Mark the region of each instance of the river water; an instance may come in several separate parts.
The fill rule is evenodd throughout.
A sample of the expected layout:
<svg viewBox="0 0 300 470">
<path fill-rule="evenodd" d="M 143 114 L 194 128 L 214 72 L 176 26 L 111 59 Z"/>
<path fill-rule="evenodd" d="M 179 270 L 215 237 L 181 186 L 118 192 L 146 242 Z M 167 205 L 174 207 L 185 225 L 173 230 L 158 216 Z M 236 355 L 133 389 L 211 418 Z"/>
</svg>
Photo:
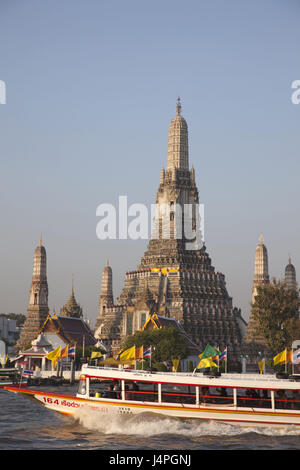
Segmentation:
<svg viewBox="0 0 300 470">
<path fill-rule="evenodd" d="M 215 450 L 300 450 L 300 431 L 296 431 L 293 427 L 278 429 L 272 427 L 260 428 L 249 428 L 214 422 L 185 421 L 149 414 L 137 416 L 103 416 L 94 411 L 92 413 L 84 412 L 76 419 L 46 409 L 38 402 L 25 396 L 0 389 L 0 450 L 84 450 L 111 451 L 128 450 L 133 452 L 137 450 L 167 451 L 176 452 L 182 450 L 188 451 Z M 73 391 L 78 387 L 64 386 L 50 389 L 64 394 Z"/>
</svg>

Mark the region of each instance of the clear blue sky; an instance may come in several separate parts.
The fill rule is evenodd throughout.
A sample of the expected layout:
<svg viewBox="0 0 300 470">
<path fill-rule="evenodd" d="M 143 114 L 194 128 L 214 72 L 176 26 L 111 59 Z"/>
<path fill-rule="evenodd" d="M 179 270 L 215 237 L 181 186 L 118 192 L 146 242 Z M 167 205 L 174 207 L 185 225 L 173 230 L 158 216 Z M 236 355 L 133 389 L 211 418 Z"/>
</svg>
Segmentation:
<svg viewBox="0 0 300 470">
<path fill-rule="evenodd" d="M 299 41 L 299 0 L 158 1 L 84 0 L 0 0 L 0 79 L 5 81 L 7 89 L 6 105 L 0 105 L 0 200 L 1 222 L 0 265 L 0 312 L 27 312 L 34 250 L 42 233 L 48 259 L 49 308 L 58 312 L 70 294 L 73 272 L 76 297 L 93 324 L 96 320 L 102 269 L 108 257 L 113 269 L 115 298 L 120 294 L 126 270 L 134 270 L 147 246 L 147 241 L 99 241 L 96 237 L 96 206 L 103 202 L 116 202 L 119 195 L 128 195 L 128 202 L 154 203 L 162 164 L 166 164 L 168 126 L 174 114 L 177 95 L 182 96 L 182 113 L 189 125 L 190 165 L 194 164 L 200 200 L 205 206 L 205 236 L 207 248 L 216 270 L 225 273 L 229 293 L 248 321 L 255 247 L 262 232 L 269 254 L 270 275 L 281 278 L 290 253 L 300 279 L 300 260 L 299 243 L 300 105 L 293 105 L 291 83 L 300 78 Z"/>
</svg>

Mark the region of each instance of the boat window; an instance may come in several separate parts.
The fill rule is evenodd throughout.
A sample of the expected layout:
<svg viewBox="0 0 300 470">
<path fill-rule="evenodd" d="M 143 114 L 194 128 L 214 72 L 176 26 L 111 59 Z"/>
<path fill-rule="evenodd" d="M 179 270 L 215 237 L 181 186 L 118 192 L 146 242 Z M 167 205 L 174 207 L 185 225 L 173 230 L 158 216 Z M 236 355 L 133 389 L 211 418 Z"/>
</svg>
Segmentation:
<svg viewBox="0 0 300 470">
<path fill-rule="evenodd" d="M 78 394 L 85 395 L 86 393 L 86 377 L 82 375 L 80 377 L 78 388 Z"/>
<path fill-rule="evenodd" d="M 154 383 L 141 382 L 137 381 L 125 381 L 125 400 L 129 400 L 153 402 L 158 401 L 158 385 Z"/>
<path fill-rule="evenodd" d="M 272 405 L 270 391 L 261 389 L 237 389 L 237 405 L 243 407 L 249 407 L 254 408 L 252 407 L 265 408 L 271 408 Z"/>
<path fill-rule="evenodd" d="M 233 390 L 232 388 L 220 387 L 200 387 L 200 403 L 209 403 L 223 405 L 228 405 L 233 403 Z"/>
<path fill-rule="evenodd" d="M 121 399 L 121 382 L 117 380 L 98 379 L 94 378 L 90 379 L 89 392 L 90 397 L 101 398 L 108 398 Z"/>
<path fill-rule="evenodd" d="M 89 396 L 92 397 L 101 397 L 103 393 L 107 387 L 107 384 L 111 382 L 112 381 L 107 381 L 95 378 L 90 378 L 89 387 Z"/>
<path fill-rule="evenodd" d="M 278 409 L 294 409 L 299 410 L 300 408 L 300 398 L 299 391 L 297 390 L 276 390 L 275 393 L 275 408 Z"/>
<path fill-rule="evenodd" d="M 194 386 L 173 385 L 167 384 L 162 384 L 162 401 L 165 402 L 177 403 L 186 404 L 196 404 L 196 390 Z"/>
<path fill-rule="evenodd" d="M 231 388 L 219 387 L 213 387 L 199 386 L 199 400 L 200 404 L 209 404 L 224 405 L 228 405 L 233 403 L 233 391 Z"/>
</svg>

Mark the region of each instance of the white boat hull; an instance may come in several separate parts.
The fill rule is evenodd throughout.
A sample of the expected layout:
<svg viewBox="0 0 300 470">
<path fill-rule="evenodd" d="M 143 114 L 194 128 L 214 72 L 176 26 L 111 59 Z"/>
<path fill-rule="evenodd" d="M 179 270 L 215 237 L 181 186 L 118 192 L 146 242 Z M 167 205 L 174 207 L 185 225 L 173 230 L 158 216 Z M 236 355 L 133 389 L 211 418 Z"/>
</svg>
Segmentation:
<svg viewBox="0 0 300 470">
<path fill-rule="evenodd" d="M 80 398 L 75 396 L 24 389 L 19 389 L 15 387 L 7 387 L 8 390 L 25 394 L 30 395 L 39 401 L 47 408 L 68 415 L 79 416 L 81 408 L 91 409 L 104 414 L 131 415 L 150 412 L 171 417 L 178 418 L 208 420 L 212 420 L 242 425 L 252 426 L 271 425 L 282 426 L 293 425 L 300 430 L 300 418 L 299 413 L 293 412 L 293 410 L 278 410 L 274 411 L 263 408 L 250 408 L 220 405 L 205 404 L 199 405 L 182 405 L 166 403 L 166 404 L 161 403 L 129 401 L 122 401 L 118 399 L 92 399 Z"/>
</svg>

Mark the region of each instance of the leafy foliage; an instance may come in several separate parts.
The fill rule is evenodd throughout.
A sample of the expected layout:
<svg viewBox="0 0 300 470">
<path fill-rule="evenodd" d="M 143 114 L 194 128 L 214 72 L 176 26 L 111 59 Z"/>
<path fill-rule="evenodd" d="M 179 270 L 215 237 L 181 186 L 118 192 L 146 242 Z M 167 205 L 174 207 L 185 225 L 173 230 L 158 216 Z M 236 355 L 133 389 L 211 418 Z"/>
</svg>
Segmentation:
<svg viewBox="0 0 300 470">
<path fill-rule="evenodd" d="M 102 352 L 100 353 L 105 354 L 105 351 L 100 348 L 98 348 L 94 346 L 85 346 L 84 351 L 83 348 L 81 345 L 76 345 L 75 362 L 77 367 L 79 364 L 85 362 L 91 357 L 91 353 L 95 351 L 98 352 Z"/>
<path fill-rule="evenodd" d="M 272 283 L 257 287 L 257 295 L 252 306 L 252 314 L 257 323 L 257 334 L 263 336 L 266 340 L 268 346 L 272 351 L 277 352 L 291 346 L 292 340 L 300 338 L 299 307 L 299 291 L 294 289 L 287 289 L 286 284 L 274 279 Z"/>
<path fill-rule="evenodd" d="M 176 328 L 164 328 L 160 329 L 150 329 L 143 331 L 137 331 L 134 335 L 127 337 L 122 349 L 130 348 L 134 345 L 137 347 L 144 346 L 144 348 L 152 346 L 152 362 L 158 362 L 169 361 L 173 359 L 182 359 L 188 356 L 188 350 L 183 337 Z"/>
</svg>

